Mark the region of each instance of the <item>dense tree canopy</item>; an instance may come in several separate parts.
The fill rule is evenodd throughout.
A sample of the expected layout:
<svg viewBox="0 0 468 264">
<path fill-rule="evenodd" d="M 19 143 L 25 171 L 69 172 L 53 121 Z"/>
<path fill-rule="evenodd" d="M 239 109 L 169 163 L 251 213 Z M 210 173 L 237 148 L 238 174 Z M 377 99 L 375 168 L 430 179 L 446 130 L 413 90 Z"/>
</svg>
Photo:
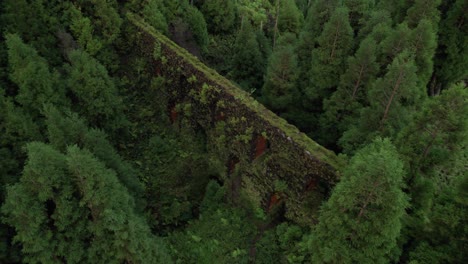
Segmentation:
<svg viewBox="0 0 468 264">
<path fill-rule="evenodd" d="M 415 263 L 465 263 L 468 258 L 466 244 L 468 237 L 468 147 L 468 29 L 466 0 L 140 0 L 98 0 L 86 1 L 4 0 L 0 5 L 0 263 Z M 320 173 L 323 157 L 302 149 L 293 155 L 290 148 L 323 149 L 307 139 L 306 135 L 338 154 L 339 165 L 332 165 L 338 176 L 336 183 Z M 305 172 L 290 156 L 317 158 L 317 170 Z M 135 21 L 143 21 L 173 41 L 154 41 L 151 31 L 141 30 Z M 294 129 L 246 97 L 250 95 L 303 132 L 286 135 Z M 228 82 L 200 64 L 204 63 L 231 80 L 234 85 L 248 92 L 222 88 Z M 173 45 L 180 45 L 197 58 L 189 57 Z M 233 101 L 240 106 L 234 111 L 228 107 Z M 278 124 L 272 137 L 270 123 Z M 206 75 L 198 76 L 196 72 L 200 67 Z M 257 132 L 248 122 L 262 127 Z M 212 80 L 221 85 L 207 85 Z"/>
</svg>

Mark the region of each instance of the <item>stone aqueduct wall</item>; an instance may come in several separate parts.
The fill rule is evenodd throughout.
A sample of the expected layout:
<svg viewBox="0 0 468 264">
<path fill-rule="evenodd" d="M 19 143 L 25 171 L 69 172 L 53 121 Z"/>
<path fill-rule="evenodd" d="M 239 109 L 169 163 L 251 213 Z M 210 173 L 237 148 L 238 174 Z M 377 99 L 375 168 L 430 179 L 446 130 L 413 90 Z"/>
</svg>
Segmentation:
<svg viewBox="0 0 468 264">
<path fill-rule="evenodd" d="M 166 98 L 169 118 L 177 125 L 190 124 L 204 130 L 207 136 L 207 149 L 225 166 L 226 172 L 225 179 L 229 184 L 233 201 L 242 194 L 268 213 L 274 212 L 276 208 L 284 208 L 286 217 L 299 223 L 315 222 L 316 211 L 321 203 L 328 195 L 330 190 L 337 180 L 338 171 L 343 163 L 334 153 L 324 148 L 250 97 L 250 95 L 213 70 L 204 65 L 195 57 L 155 30 L 138 17 L 128 13 L 128 19 L 136 26 L 138 33 L 135 47 L 143 58 L 147 58 L 147 70 L 154 73 L 153 77 L 163 76 L 165 80 L 165 88 L 161 91 L 161 96 Z"/>
</svg>

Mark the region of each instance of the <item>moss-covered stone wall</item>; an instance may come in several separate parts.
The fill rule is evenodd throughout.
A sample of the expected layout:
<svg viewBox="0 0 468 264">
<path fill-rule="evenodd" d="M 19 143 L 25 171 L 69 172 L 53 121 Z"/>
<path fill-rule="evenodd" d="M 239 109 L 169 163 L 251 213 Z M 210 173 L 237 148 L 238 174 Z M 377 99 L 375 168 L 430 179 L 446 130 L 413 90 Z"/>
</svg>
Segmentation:
<svg viewBox="0 0 468 264">
<path fill-rule="evenodd" d="M 250 95 L 202 63 L 195 57 L 155 30 L 138 17 L 128 13 L 128 19 L 136 26 L 138 33 L 136 37 L 135 49 L 147 60 L 146 70 L 153 73 L 155 78 L 162 77 L 165 81 L 164 89 L 160 90 L 162 102 L 167 103 L 168 115 L 176 127 L 189 124 L 204 130 L 207 136 L 207 149 L 220 163 L 225 165 L 224 181 L 230 185 L 230 196 L 232 200 L 245 199 L 255 207 L 261 208 L 266 213 L 272 213 L 274 207 L 284 206 L 286 217 L 298 223 L 309 224 L 314 222 L 317 210 L 322 201 L 328 196 L 330 190 L 337 181 L 339 170 L 343 163 L 334 153 L 322 147 L 297 129 L 253 99 Z"/>
</svg>

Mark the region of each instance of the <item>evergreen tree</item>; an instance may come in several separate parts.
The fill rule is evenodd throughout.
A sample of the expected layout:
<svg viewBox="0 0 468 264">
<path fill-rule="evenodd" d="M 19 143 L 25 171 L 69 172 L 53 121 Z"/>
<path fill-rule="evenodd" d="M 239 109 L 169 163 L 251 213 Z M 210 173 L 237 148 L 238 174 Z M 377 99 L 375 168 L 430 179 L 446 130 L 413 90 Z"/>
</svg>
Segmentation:
<svg viewBox="0 0 468 264">
<path fill-rule="evenodd" d="M 418 233 L 414 240 L 412 245 L 408 246 L 409 256 L 410 263 L 463 263 L 468 257 L 466 249 L 466 241 L 468 238 L 468 212 L 467 208 L 468 202 L 466 194 L 468 179 L 465 167 L 464 174 L 459 179 L 455 179 L 452 183 L 442 187 L 440 193 L 433 202 L 433 205 L 428 212 L 423 231 Z"/>
<path fill-rule="evenodd" d="M 91 19 L 83 15 L 81 11 L 73 5 L 70 5 L 69 9 L 70 17 L 70 29 L 78 44 L 82 49 L 92 56 L 95 56 L 104 47 L 104 43 L 96 36 L 94 34 L 95 28 L 93 24 Z"/>
<path fill-rule="evenodd" d="M 340 7 L 334 11 L 329 21 L 325 24 L 324 29 L 318 40 L 319 47 L 312 51 L 311 82 L 310 87 L 305 91 L 309 98 L 321 100 L 328 97 L 333 91 L 339 83 L 339 77 L 345 70 L 345 61 L 351 51 L 353 36 L 353 31 L 349 23 L 348 14 L 348 10 L 344 7 Z"/>
<path fill-rule="evenodd" d="M 371 105 L 361 110 L 359 120 L 345 132 L 340 140 L 340 144 L 344 147 L 347 152 L 357 148 L 364 143 L 368 142 L 377 135 L 395 137 L 397 132 L 410 122 L 415 110 L 415 108 L 424 96 L 424 90 L 418 88 L 417 83 L 416 68 L 413 57 L 406 51 L 396 57 L 390 66 L 388 66 L 387 72 L 384 77 L 376 80 L 372 85 L 368 93 L 368 101 Z"/>
<path fill-rule="evenodd" d="M 402 23 L 406 15 L 407 10 L 410 8 L 413 1 L 401 0 L 377 0 L 376 5 L 376 9 L 382 10 L 386 10 L 391 13 L 390 14 L 393 21 L 393 24 L 397 24 Z"/>
<path fill-rule="evenodd" d="M 368 17 L 371 11 L 373 10 L 375 2 L 374 0 L 344 0 L 343 3 L 348 9 L 349 11 L 349 18 L 350 24 L 353 29 L 355 33 L 358 32 L 361 26 L 364 21 L 363 20 Z"/>
<path fill-rule="evenodd" d="M 440 17 L 440 13 L 438 8 L 442 0 L 415 0 L 412 6 L 408 9 L 406 18 L 405 19 L 410 27 L 413 28 L 417 27 L 421 20 L 425 19 L 431 22 L 435 27 L 439 23 Z"/>
<path fill-rule="evenodd" d="M 262 89 L 262 93 L 266 104 L 273 110 L 281 112 L 285 110 L 293 104 L 294 100 L 299 96 L 296 85 L 297 77 L 298 79 L 297 58 L 294 49 L 294 42 L 296 41 L 296 37 L 291 34 L 286 34 L 280 38 L 269 60 L 268 66 L 265 78 L 265 83 Z"/>
<path fill-rule="evenodd" d="M 412 50 L 415 55 L 415 62 L 418 69 L 417 72 L 418 80 L 419 78 L 418 85 L 422 88 L 426 88 L 428 83 L 430 80 L 433 70 L 433 60 L 437 44 L 436 37 L 437 39 L 437 32 L 434 27 L 436 26 L 429 21 L 424 19 L 419 22 L 417 27 L 412 31 L 410 38 L 410 45 Z"/>
<path fill-rule="evenodd" d="M 59 77 L 58 73 L 54 71 L 50 71 L 46 60 L 38 55 L 36 50 L 23 42 L 19 36 L 10 34 L 6 36 L 6 42 L 8 49 L 8 59 L 11 72 L 10 79 L 17 85 L 19 89 L 16 97 L 16 101 L 21 104 L 26 111 L 34 117 L 41 115 L 42 109 L 44 104 L 49 103 L 59 105 L 67 104 L 65 97 L 65 89 L 62 88 L 59 82 Z"/>
<path fill-rule="evenodd" d="M 385 37 L 380 45 L 381 49 L 380 55 L 377 61 L 382 65 L 386 65 L 391 64 L 394 59 L 402 52 L 405 50 L 411 50 L 411 39 L 413 32 L 406 23 L 402 23 L 397 25 L 395 29 L 386 30 L 384 34 Z"/>
<path fill-rule="evenodd" d="M 142 14 L 144 18 L 151 26 L 165 34 L 168 34 L 168 26 L 166 18 L 161 10 L 163 9 L 162 6 L 163 4 L 161 0 L 152 0 L 148 1 L 145 1 L 144 6 L 142 12 Z"/>
<path fill-rule="evenodd" d="M 260 88 L 262 86 L 262 82 L 264 67 L 264 63 L 262 60 L 262 54 L 255 34 L 250 23 L 246 22 L 241 29 L 236 39 L 234 47 L 235 54 L 232 63 L 232 70 L 230 74 L 235 81 L 244 89 L 250 91 Z"/>
<path fill-rule="evenodd" d="M 412 196 L 412 212 L 411 217 L 408 221 L 408 232 L 413 236 L 417 236 L 426 228 L 427 218 L 433 204 L 434 197 L 437 187 L 447 185 L 447 180 L 439 180 L 446 178 L 451 182 L 455 176 L 452 169 L 457 167 L 456 160 L 463 160 L 464 149 L 468 142 L 468 122 L 465 117 L 468 110 L 468 91 L 461 84 L 451 88 L 439 95 L 427 99 L 422 109 L 413 120 L 398 136 L 397 145 L 406 161 L 410 173 L 408 181 L 408 187 Z M 448 174 L 443 177 L 438 175 Z M 461 169 L 463 172 L 463 164 Z"/>
<path fill-rule="evenodd" d="M 402 163 L 395 148 L 388 139 L 376 139 L 373 143 L 358 151 L 351 160 L 341 180 L 334 189 L 330 198 L 321 209 L 318 225 L 314 228 L 310 236 L 304 242 L 303 246 L 312 256 L 311 263 L 388 263 L 396 257 L 395 252 L 397 248 L 397 239 L 400 233 L 401 221 L 408 203 L 406 196 L 402 190 L 404 172 Z"/>
<path fill-rule="evenodd" d="M 42 143 L 31 143 L 27 145 L 28 159 L 20 182 L 8 188 L 6 201 L 2 209 L 6 216 L 7 223 L 15 227 L 17 234 L 14 239 L 21 243 L 24 260 L 29 263 L 73 263 L 94 262 L 117 263 L 126 262 L 153 263 L 170 261 L 160 240 L 152 236 L 145 221 L 133 211 L 134 204 L 132 199 L 117 179 L 114 172 L 108 169 L 88 151 L 80 149 L 76 146 L 68 147 L 65 155 Z"/>
<path fill-rule="evenodd" d="M 389 33 L 393 22 L 390 16 L 390 13 L 386 10 L 374 9 L 363 22 L 359 30 L 357 37 L 355 41 L 359 43 L 368 36 L 372 36 L 377 43 L 379 43 L 386 38 Z"/>
<path fill-rule="evenodd" d="M 88 128 L 85 121 L 76 114 L 69 111 L 62 115 L 55 107 L 47 107 L 46 112 L 47 120 L 46 120 L 48 140 L 53 147 L 61 151 L 65 151 L 68 146 L 75 145 L 87 149 L 109 168 L 115 171 L 117 176 L 122 184 L 126 187 L 129 193 L 137 200 L 139 208 L 143 208 L 144 204 L 141 198 L 144 192 L 144 189 L 138 178 L 137 172 L 128 162 L 124 161 L 114 148 L 108 139 L 106 134 L 101 130 Z"/>
<path fill-rule="evenodd" d="M 427 175 L 434 175 L 436 167 L 443 170 L 448 170 L 454 165 L 450 165 L 450 161 L 455 160 L 452 158 L 462 154 L 467 139 L 468 122 L 466 118 L 468 111 L 468 92 L 462 84 L 458 84 L 445 91 L 440 95 L 428 98 L 425 102 L 421 110 L 416 116 L 413 122 L 406 127 L 400 134 L 397 143 L 401 152 L 409 163 L 413 172 L 421 172 Z"/>
<path fill-rule="evenodd" d="M 337 141 L 341 134 L 348 128 L 358 119 L 360 110 L 369 104 L 367 100 L 367 91 L 371 83 L 375 77 L 378 71 L 378 64 L 376 63 L 377 43 L 370 37 L 363 41 L 354 56 L 348 58 L 347 65 L 348 67 L 345 73 L 341 76 L 340 83 L 337 89 L 330 98 L 324 101 L 324 108 L 325 112 L 321 117 L 322 138 L 327 138 L 324 141 L 330 144 Z"/>
<path fill-rule="evenodd" d="M 70 65 L 65 66 L 67 74 L 67 85 L 72 94 L 73 106 L 75 106 L 74 110 L 87 119 L 91 123 L 99 127 L 114 131 L 122 126 L 125 122 L 125 118 L 122 111 L 122 100 L 119 95 L 113 79 L 109 76 L 105 67 L 85 52 L 77 50 L 70 53 Z"/>
<path fill-rule="evenodd" d="M 202 51 L 206 51 L 208 43 L 208 36 L 207 25 L 204 18 L 202 13 L 195 7 L 187 4 L 184 11 L 184 19 L 188 25 L 195 38 L 196 42 Z"/>
<path fill-rule="evenodd" d="M 208 26 L 208 30 L 213 33 L 218 33 L 229 32 L 233 28 L 235 21 L 235 6 L 233 0 L 204 0 L 201 10 L 206 20 Z"/>
<path fill-rule="evenodd" d="M 242 24 L 246 21 L 251 21 L 252 25 L 256 28 L 263 30 L 271 18 L 271 16 L 274 12 L 274 5 L 268 0 L 254 0 L 256 1 L 248 0 L 237 0 L 236 3 L 238 15 Z"/>
<path fill-rule="evenodd" d="M 120 28 L 123 22 L 122 18 L 121 18 L 117 9 L 118 8 L 118 4 L 116 0 L 93 0 L 93 4 L 89 5 L 87 1 L 80 0 L 76 2 L 77 4 L 77 8 L 87 17 L 91 19 L 92 23 L 95 28 L 94 34 L 100 37 L 101 41 L 106 45 L 110 45 L 116 41 L 120 34 Z"/>
<path fill-rule="evenodd" d="M 80 0 L 72 3 L 69 8 L 71 13 L 72 29 L 73 36 L 77 39 L 81 39 L 84 43 L 80 43 L 82 49 L 88 52 L 106 66 L 108 71 L 113 72 L 118 69 L 119 61 L 115 48 L 116 43 L 120 43 L 121 39 L 121 28 L 123 21 L 118 12 L 118 4 L 116 0 L 93 0 L 92 5 L 87 1 Z"/>
<path fill-rule="evenodd" d="M 303 17 L 294 0 L 281 0 L 278 8 L 277 27 L 280 32 L 289 32 L 297 34 L 299 33 L 303 19 Z"/>
<path fill-rule="evenodd" d="M 468 8 L 468 2 L 463 0 L 458 0 L 444 2 L 447 10 L 440 23 L 439 30 L 439 44 L 437 54 L 435 58 L 435 73 L 433 76 L 431 87 L 431 94 L 436 94 L 444 87 L 448 87 L 452 84 L 467 78 L 468 74 L 468 23 L 466 23 L 466 11 Z"/>
<path fill-rule="evenodd" d="M 300 72 L 299 84 L 298 87 L 307 87 L 310 82 L 310 76 L 309 76 L 311 64 L 311 57 L 312 51 L 316 45 L 316 40 L 320 35 L 323 29 L 325 23 L 329 20 L 332 13 L 339 4 L 338 0 L 329 1 L 325 0 L 318 0 L 312 2 L 311 6 L 308 11 L 303 28 L 300 34 L 296 50 L 298 55 L 298 64 Z"/>
<path fill-rule="evenodd" d="M 60 26 L 59 21 L 59 13 L 53 13 L 57 10 L 52 6 L 57 3 L 50 3 L 54 1 L 38 0 L 7 0 L 2 1 L 3 11 L 1 15 L 4 25 L 5 33 L 17 34 L 38 51 L 40 55 L 48 59 L 52 65 L 58 64 L 60 61 L 60 52 L 50 47 L 56 47 L 57 43 L 57 39 L 55 35 Z"/>
</svg>

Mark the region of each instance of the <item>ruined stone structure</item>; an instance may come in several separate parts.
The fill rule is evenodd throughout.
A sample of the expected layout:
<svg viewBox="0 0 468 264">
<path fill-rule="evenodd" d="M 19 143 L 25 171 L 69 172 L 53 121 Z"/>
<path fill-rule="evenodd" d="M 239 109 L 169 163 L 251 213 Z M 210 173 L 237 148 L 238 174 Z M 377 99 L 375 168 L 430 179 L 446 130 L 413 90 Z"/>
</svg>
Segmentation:
<svg viewBox="0 0 468 264">
<path fill-rule="evenodd" d="M 203 130 L 207 138 L 207 147 L 225 168 L 226 174 L 222 180 L 229 184 L 231 198 L 236 201 L 242 193 L 255 206 L 262 208 L 267 213 L 273 213 L 279 207 L 287 218 L 300 223 L 315 222 L 316 211 L 321 203 L 329 194 L 330 190 L 337 181 L 342 162 L 334 153 L 322 147 L 297 129 L 253 99 L 250 95 L 202 63 L 195 57 L 152 28 L 135 15 L 129 13 L 128 18 L 138 31 L 135 47 L 147 61 L 145 69 L 153 74 L 152 78 L 165 78 L 165 88 L 159 92 L 167 105 L 168 116 L 175 126 L 191 125 Z"/>
</svg>

